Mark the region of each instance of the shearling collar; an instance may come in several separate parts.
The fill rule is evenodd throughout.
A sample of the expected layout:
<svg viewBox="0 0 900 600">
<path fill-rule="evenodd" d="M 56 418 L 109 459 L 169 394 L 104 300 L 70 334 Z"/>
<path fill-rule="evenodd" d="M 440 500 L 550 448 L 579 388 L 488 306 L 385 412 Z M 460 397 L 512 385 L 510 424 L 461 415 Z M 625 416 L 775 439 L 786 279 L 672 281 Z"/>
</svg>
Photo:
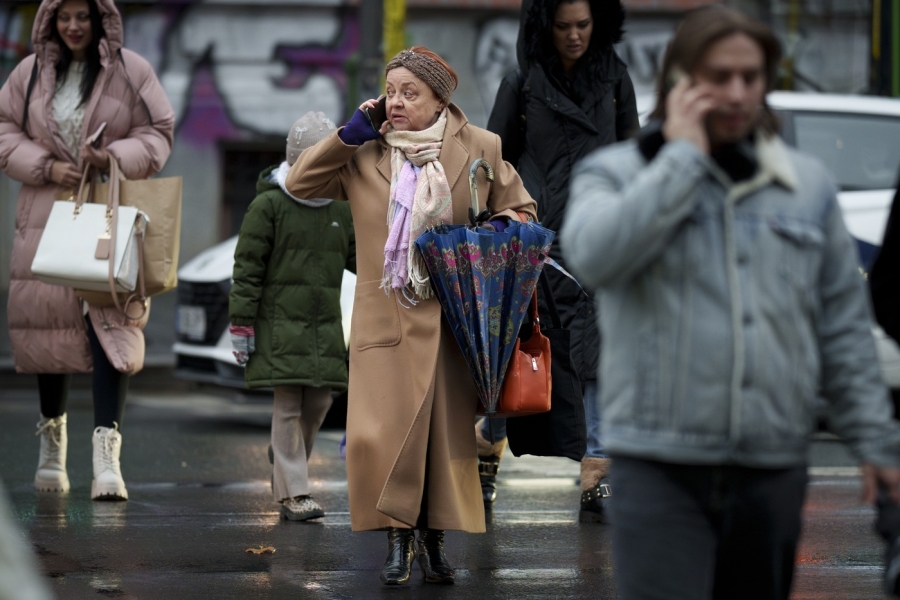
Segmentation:
<svg viewBox="0 0 900 600">
<path fill-rule="evenodd" d="M 711 159 L 735 182 L 749 180 L 759 172 L 764 173 L 788 189 L 794 190 L 798 183 L 797 177 L 785 145 L 779 136 L 757 131 L 752 137 L 743 142 L 722 149 L 712 154 Z M 666 142 L 662 134 L 662 121 L 654 120 L 640 130 L 637 140 L 639 150 L 646 160 L 652 160 Z"/>
</svg>

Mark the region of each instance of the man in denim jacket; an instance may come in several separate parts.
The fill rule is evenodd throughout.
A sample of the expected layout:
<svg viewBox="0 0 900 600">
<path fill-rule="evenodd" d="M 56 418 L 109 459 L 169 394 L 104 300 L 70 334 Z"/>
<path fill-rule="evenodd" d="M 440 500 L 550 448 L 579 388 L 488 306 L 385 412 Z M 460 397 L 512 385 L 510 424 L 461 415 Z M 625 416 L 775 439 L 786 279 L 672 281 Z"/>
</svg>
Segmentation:
<svg viewBox="0 0 900 600">
<path fill-rule="evenodd" d="M 864 498 L 873 503 L 879 485 L 897 500 L 900 476 L 900 427 L 892 418 L 888 394 L 880 376 L 869 309 L 854 244 L 843 223 L 833 183 L 818 161 L 786 147 L 777 136 L 777 120 L 764 101 L 776 78 L 781 46 L 767 27 L 728 7 L 713 6 L 690 13 L 680 25 L 664 58 L 655 120 L 636 139 L 593 153 L 576 166 L 566 220 L 561 232 L 566 259 L 580 280 L 598 292 L 601 331 L 607 348 L 601 359 L 603 438 L 613 459 L 611 516 L 617 580 L 622 599 L 786 599 L 789 595 L 807 475 L 807 452 L 822 396 L 827 402 L 829 423 L 862 462 Z"/>
</svg>

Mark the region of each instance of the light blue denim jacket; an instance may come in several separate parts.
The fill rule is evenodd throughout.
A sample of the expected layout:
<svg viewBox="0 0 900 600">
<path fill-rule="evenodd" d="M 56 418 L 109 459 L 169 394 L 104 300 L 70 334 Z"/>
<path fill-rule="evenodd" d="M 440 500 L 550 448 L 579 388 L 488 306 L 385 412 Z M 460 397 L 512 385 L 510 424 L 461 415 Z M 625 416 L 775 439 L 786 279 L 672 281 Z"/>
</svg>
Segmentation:
<svg viewBox="0 0 900 600">
<path fill-rule="evenodd" d="M 883 466 L 900 464 L 900 426 L 893 420 L 888 392 L 880 376 L 868 300 L 858 266 L 857 252 L 845 226 L 830 177 L 816 160 L 786 147 L 779 138 L 759 135 L 755 146 L 759 167 L 753 179 L 735 184 L 717 164 L 689 141 L 667 142 L 649 163 L 632 140 L 594 152 L 575 167 L 566 219 L 560 236 L 568 265 L 583 284 L 597 291 L 599 324 L 604 342 L 600 371 L 604 447 L 611 454 L 686 464 L 735 464 L 769 469 L 804 465 L 822 396 L 827 400 L 829 423 L 860 459 Z"/>
</svg>

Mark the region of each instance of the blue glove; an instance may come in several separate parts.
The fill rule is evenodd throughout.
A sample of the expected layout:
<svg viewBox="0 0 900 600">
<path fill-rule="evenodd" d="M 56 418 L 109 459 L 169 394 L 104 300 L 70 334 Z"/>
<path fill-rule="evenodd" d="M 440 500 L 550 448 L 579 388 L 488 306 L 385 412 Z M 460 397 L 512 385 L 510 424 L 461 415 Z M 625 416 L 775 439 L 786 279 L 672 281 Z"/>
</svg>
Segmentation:
<svg viewBox="0 0 900 600">
<path fill-rule="evenodd" d="M 501 217 L 496 219 L 492 219 L 479 226 L 486 230 L 501 233 L 505 231 L 509 224 L 508 219 Z"/>
<path fill-rule="evenodd" d="M 375 139 L 381 136 L 379 132 L 374 130 L 366 116 L 361 109 L 357 109 L 350 120 L 338 134 L 340 138 L 345 144 L 358 146 L 363 144 L 368 141 Z"/>
<path fill-rule="evenodd" d="M 509 223 L 508 220 L 501 218 L 497 219 L 493 219 L 488 222 L 488 225 L 491 225 L 495 231 L 500 233 L 504 232 L 507 227 Z"/>
</svg>

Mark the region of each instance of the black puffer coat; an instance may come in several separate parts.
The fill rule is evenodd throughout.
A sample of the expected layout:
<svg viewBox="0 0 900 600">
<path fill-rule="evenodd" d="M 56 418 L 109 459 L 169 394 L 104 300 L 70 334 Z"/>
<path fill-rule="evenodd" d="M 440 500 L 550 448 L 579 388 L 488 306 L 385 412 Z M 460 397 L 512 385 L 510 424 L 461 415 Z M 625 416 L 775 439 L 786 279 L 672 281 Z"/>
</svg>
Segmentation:
<svg viewBox="0 0 900 600">
<path fill-rule="evenodd" d="M 526 0 L 523 4 L 523 19 L 518 42 L 519 69 L 508 74 L 501 83 L 487 127 L 501 137 L 503 157 L 517 168 L 527 190 L 537 202 L 539 219 L 544 226 L 558 232 L 561 228 L 568 199 L 570 175 L 575 164 L 594 150 L 624 139 L 639 128 L 633 85 L 625 66 L 612 47 L 623 36 L 624 10 L 619 0 L 590 0 L 594 28 L 588 52 L 576 63 L 571 80 L 565 75 L 552 42 L 553 14 L 562 0 Z M 592 297 L 556 269 L 546 268 L 564 326 L 571 330 L 573 363 L 584 381 L 596 379 L 599 360 L 599 340 Z M 565 267 L 560 248 L 566 241 L 557 238 L 550 255 Z"/>
</svg>

